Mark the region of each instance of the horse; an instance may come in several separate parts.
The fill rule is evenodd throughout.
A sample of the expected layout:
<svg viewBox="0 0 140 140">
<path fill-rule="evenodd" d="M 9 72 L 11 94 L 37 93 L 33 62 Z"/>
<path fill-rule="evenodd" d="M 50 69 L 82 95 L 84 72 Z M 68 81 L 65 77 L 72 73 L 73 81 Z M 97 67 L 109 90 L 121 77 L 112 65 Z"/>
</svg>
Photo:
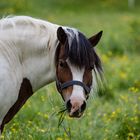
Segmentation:
<svg viewBox="0 0 140 140">
<path fill-rule="evenodd" d="M 77 118 L 81 117 L 86 107 L 87 100 L 89 96 L 93 82 L 96 76 L 93 76 L 92 72 L 101 75 L 102 71 L 102 66 L 101 61 L 95 50 L 95 47 L 98 43 L 102 35 L 102 31 L 101 31 L 89 38 L 86 38 L 85 35 L 76 29 L 70 27 L 57 25 L 44 20 L 26 16 L 14 16 L 10 17 L 5 17 L 0 20 L 0 135 L 3 131 L 4 127 L 15 115 L 25 103 L 29 97 L 31 97 L 37 90 L 54 81 L 56 81 L 56 86 L 58 91 L 63 99 L 69 116 Z"/>
</svg>

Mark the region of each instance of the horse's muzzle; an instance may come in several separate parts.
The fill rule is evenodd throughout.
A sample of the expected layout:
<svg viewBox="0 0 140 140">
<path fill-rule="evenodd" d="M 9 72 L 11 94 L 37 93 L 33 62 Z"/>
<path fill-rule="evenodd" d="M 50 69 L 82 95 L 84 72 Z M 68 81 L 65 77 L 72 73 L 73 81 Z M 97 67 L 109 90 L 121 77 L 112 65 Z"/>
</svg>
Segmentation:
<svg viewBox="0 0 140 140">
<path fill-rule="evenodd" d="M 68 112 L 70 117 L 74 117 L 79 118 L 82 116 L 84 111 L 86 107 L 86 102 L 84 101 L 83 100 L 82 104 L 79 102 L 73 102 L 70 100 L 69 99 L 66 105 Z"/>
</svg>

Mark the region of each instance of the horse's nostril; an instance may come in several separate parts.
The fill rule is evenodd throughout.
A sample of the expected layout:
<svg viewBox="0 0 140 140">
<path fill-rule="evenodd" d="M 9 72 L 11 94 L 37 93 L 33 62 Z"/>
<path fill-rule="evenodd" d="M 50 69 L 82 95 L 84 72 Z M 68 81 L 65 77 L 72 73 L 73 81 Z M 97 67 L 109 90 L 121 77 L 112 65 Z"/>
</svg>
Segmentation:
<svg viewBox="0 0 140 140">
<path fill-rule="evenodd" d="M 86 107 L 86 103 L 85 100 L 81 107 L 81 111 L 82 113 L 85 109 Z"/>
<path fill-rule="evenodd" d="M 69 99 L 66 105 L 68 112 L 72 111 L 71 110 L 72 104 L 71 105 L 70 101 Z"/>
</svg>

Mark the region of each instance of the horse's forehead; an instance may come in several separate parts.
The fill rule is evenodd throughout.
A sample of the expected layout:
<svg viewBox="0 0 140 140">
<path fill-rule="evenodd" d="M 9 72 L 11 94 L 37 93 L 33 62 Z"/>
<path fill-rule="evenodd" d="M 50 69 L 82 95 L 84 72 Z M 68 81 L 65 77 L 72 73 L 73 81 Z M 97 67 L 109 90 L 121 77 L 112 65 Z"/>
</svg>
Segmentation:
<svg viewBox="0 0 140 140">
<path fill-rule="evenodd" d="M 71 71 L 73 79 L 75 80 L 79 80 L 82 81 L 84 72 L 85 71 L 85 67 L 82 67 L 80 68 L 74 65 L 73 66 L 69 60 L 67 60 L 67 63 Z"/>
</svg>

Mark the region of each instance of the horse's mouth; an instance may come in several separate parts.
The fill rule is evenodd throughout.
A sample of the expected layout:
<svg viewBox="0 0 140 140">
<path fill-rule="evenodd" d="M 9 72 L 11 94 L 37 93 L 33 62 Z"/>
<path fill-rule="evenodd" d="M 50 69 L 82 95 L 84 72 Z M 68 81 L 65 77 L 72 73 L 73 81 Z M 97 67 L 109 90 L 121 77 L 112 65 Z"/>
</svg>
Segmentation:
<svg viewBox="0 0 140 140">
<path fill-rule="evenodd" d="M 73 113 L 69 112 L 68 115 L 69 113 L 69 117 L 74 118 L 78 118 L 82 117 L 83 113 L 84 112 L 75 112 Z"/>
<path fill-rule="evenodd" d="M 77 115 L 79 116 L 74 115 L 70 115 L 69 113 L 69 117 L 74 118 L 79 118 L 83 115 Z"/>
</svg>

